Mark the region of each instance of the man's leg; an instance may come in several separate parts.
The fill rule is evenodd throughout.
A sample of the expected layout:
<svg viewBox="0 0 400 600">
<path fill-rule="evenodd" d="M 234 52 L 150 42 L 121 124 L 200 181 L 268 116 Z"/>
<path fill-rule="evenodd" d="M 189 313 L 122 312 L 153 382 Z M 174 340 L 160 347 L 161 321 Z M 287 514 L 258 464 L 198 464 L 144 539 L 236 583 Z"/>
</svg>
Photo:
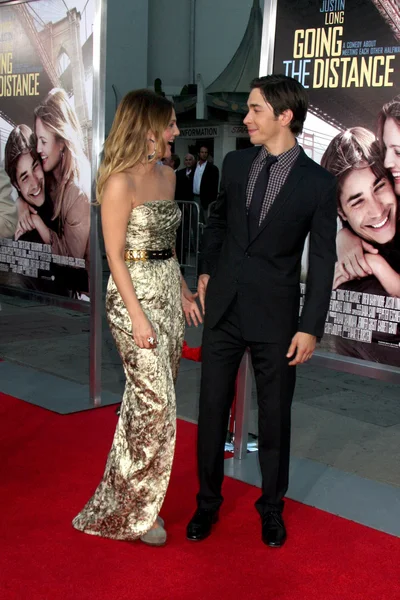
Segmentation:
<svg viewBox="0 0 400 600">
<path fill-rule="evenodd" d="M 224 474 L 224 447 L 226 438 L 230 408 L 234 397 L 235 381 L 238 369 L 246 347 L 245 343 L 240 333 L 238 316 L 234 306 L 215 329 L 204 328 L 202 350 L 202 367 L 198 431 L 198 471 L 200 487 L 197 497 L 198 511 L 189 524 L 188 529 L 188 539 L 203 539 L 210 533 L 213 520 L 223 500 L 221 490 Z"/>
<path fill-rule="evenodd" d="M 234 398 L 236 375 L 246 347 L 245 343 L 241 336 L 235 308 L 233 308 L 218 326 L 214 329 L 205 328 L 203 337 L 202 350 L 202 366 L 198 430 L 198 464 L 200 488 L 197 498 L 199 508 L 218 509 L 222 502 L 221 489 L 224 473 L 224 447 L 226 439 L 229 415 L 229 411 Z"/>
<path fill-rule="evenodd" d="M 283 508 L 283 499 L 288 487 L 291 417 L 291 406 L 295 385 L 296 372 L 294 367 L 288 367 L 289 360 L 285 357 L 290 339 L 287 344 L 269 344 L 255 343 L 250 345 L 257 390 L 259 417 L 259 458 L 262 477 L 262 495 L 255 505 L 263 521 L 263 533 L 267 534 L 269 529 L 268 522 L 272 529 L 271 535 L 263 535 L 264 542 L 268 543 L 266 538 L 270 537 L 271 545 L 279 546 L 284 543 L 286 534 L 283 524 L 279 522 Z"/>
</svg>

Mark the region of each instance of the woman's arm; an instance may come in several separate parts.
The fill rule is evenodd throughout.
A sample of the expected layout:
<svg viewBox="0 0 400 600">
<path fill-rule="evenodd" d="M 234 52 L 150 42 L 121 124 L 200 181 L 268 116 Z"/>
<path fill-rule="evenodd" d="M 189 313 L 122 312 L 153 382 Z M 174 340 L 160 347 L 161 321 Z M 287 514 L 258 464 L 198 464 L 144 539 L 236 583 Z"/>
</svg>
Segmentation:
<svg viewBox="0 0 400 600">
<path fill-rule="evenodd" d="M 37 214 L 37 210 L 32 206 L 25 201 L 21 196 L 18 196 L 16 203 L 17 207 L 18 215 L 18 222 L 15 237 L 16 240 L 24 234 L 35 229 L 36 227 L 32 217 Z"/>
<path fill-rule="evenodd" d="M 379 251 L 366 241 L 359 237 L 346 227 L 343 227 L 337 234 L 336 238 L 337 266 L 338 274 L 341 274 L 344 281 L 366 276 L 371 275 L 371 271 L 365 256 L 365 252 L 376 255 Z"/>
<path fill-rule="evenodd" d="M 45 225 L 43 221 L 39 215 L 32 215 L 32 220 L 35 226 L 35 228 L 38 232 L 41 237 L 44 244 L 50 244 L 51 238 L 51 230 Z"/>
<path fill-rule="evenodd" d="M 371 269 L 373 274 L 379 281 L 389 295 L 395 297 L 400 297 L 400 276 L 388 263 L 381 255 L 366 254 L 366 259 Z"/>
<path fill-rule="evenodd" d="M 122 173 L 112 175 L 108 181 L 104 192 L 101 210 L 102 227 L 107 257 L 113 279 L 131 319 L 132 325 L 132 331 L 135 343 L 140 347 L 149 349 L 153 347 L 147 340 L 152 337 L 156 341 L 156 334 L 151 324 L 147 318 L 138 300 L 130 274 L 124 258 L 126 243 L 127 228 L 132 208 L 132 193 L 127 176 Z"/>
</svg>

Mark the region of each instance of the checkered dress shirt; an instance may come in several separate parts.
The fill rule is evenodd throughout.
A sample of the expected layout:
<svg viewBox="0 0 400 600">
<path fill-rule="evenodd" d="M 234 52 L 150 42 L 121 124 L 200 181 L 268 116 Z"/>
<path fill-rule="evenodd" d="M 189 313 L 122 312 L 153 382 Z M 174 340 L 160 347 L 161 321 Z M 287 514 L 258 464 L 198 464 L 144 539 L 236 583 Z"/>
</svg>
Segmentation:
<svg viewBox="0 0 400 600">
<path fill-rule="evenodd" d="M 291 169 L 300 153 L 300 147 L 296 141 L 295 146 L 288 151 L 277 156 L 277 162 L 271 165 L 268 184 L 260 214 L 260 224 L 263 221 L 284 184 Z M 248 212 L 257 179 L 269 154 L 263 145 L 252 163 L 249 175 L 246 192 L 246 207 Z"/>
</svg>

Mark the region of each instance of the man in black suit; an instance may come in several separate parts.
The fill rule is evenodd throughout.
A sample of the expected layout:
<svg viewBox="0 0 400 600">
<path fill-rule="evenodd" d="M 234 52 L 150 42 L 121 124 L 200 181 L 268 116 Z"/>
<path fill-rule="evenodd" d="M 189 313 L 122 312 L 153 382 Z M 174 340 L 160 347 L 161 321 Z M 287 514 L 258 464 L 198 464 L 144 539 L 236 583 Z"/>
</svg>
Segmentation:
<svg viewBox="0 0 400 600">
<path fill-rule="evenodd" d="M 218 194 L 219 172 L 218 168 L 208 160 L 209 154 L 209 149 L 205 146 L 201 146 L 199 150 L 198 161 L 194 172 L 193 181 L 193 199 L 198 202 L 201 208 L 201 213 L 203 213 L 203 221 L 205 221 L 209 205 L 216 200 Z"/>
<path fill-rule="evenodd" d="M 178 170 L 176 174 L 176 182 L 175 199 L 178 200 L 191 201 L 193 198 L 193 179 L 196 161 L 193 154 L 187 153 L 184 159 L 184 168 Z"/>
<path fill-rule="evenodd" d="M 203 263 L 197 289 L 205 316 L 202 351 L 202 368 L 198 436 L 198 462 L 200 489 L 197 498 L 198 509 L 188 525 L 187 536 L 189 540 L 202 540 L 210 534 L 223 499 L 221 493 L 224 470 L 224 445 L 238 367 L 246 348 L 250 349 L 257 388 L 259 415 L 259 458 L 262 476 L 262 495 L 256 503 L 262 522 L 262 541 L 272 547 L 283 546 L 287 532 L 282 517 L 283 499 L 288 487 L 291 406 L 295 383 L 295 367 L 312 357 L 318 338 L 322 337 L 331 292 L 335 261 L 336 211 L 336 182 L 333 176 L 310 159 L 298 145 L 296 137 L 302 130 L 308 106 L 307 93 L 298 81 L 283 75 L 272 75 L 253 80 L 248 101 L 248 113 L 244 121 L 254 147 L 229 153 L 224 160 L 220 193 L 204 235 Z M 300 320 L 299 309 L 301 258 L 307 234 L 310 238 L 306 297 Z"/>
</svg>

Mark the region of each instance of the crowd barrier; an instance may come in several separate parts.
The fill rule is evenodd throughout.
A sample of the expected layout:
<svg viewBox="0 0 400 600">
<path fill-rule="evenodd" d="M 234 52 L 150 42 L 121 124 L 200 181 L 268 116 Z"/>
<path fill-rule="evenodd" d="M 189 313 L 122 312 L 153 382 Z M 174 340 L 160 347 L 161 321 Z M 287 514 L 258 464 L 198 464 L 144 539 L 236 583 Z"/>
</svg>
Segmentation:
<svg viewBox="0 0 400 600">
<path fill-rule="evenodd" d="M 200 206 L 195 201 L 177 201 L 178 205 L 181 211 L 181 223 L 177 232 L 176 245 L 176 254 L 186 281 L 191 290 L 197 287 L 199 257 L 201 240 L 204 227 Z"/>
</svg>

